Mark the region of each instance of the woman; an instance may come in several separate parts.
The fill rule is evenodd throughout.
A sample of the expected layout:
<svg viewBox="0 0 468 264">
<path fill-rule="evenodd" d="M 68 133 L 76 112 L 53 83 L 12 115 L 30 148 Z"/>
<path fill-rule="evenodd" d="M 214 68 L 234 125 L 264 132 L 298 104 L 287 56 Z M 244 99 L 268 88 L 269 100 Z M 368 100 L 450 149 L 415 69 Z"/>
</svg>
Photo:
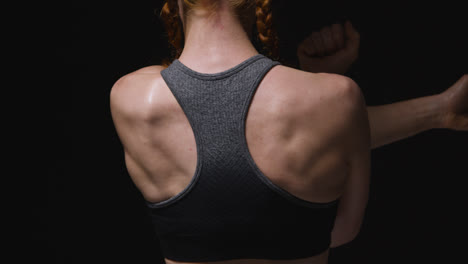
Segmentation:
<svg viewBox="0 0 468 264">
<path fill-rule="evenodd" d="M 281 65 L 257 52 L 250 41 L 248 28 L 256 22 L 260 39 L 268 49 L 271 57 L 276 57 L 274 33 L 271 29 L 270 1 L 180 1 L 167 2 L 164 9 L 169 15 L 178 14 L 183 24 L 184 48 L 169 67 L 155 66 L 144 68 L 123 77 L 114 86 L 111 93 L 111 107 L 114 123 L 125 150 L 126 165 L 133 180 L 142 193 L 152 211 L 156 231 L 159 236 L 166 263 L 202 262 L 231 263 L 327 263 L 328 249 L 351 241 L 358 233 L 367 201 L 369 178 L 369 166 L 370 132 L 364 100 L 356 83 L 342 75 L 309 73 Z"/>
</svg>

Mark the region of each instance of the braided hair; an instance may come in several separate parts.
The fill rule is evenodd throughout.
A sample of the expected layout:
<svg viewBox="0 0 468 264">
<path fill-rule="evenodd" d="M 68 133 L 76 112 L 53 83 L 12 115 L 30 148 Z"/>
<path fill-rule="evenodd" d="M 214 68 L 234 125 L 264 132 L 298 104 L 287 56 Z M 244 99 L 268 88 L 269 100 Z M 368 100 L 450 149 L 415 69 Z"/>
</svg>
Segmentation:
<svg viewBox="0 0 468 264">
<path fill-rule="evenodd" d="M 269 57 L 275 60 L 279 60 L 278 36 L 276 31 L 273 26 L 273 21 L 272 8 L 271 6 L 272 0 L 230 0 L 230 4 L 234 7 L 243 25 L 245 24 L 243 20 L 244 17 L 242 13 L 244 6 L 255 5 L 257 37 L 262 44 L 264 53 Z M 162 61 L 162 65 L 166 67 L 175 59 L 180 57 L 183 49 L 184 40 L 183 27 L 182 21 L 179 14 L 179 8 L 177 0 L 166 0 L 160 12 L 160 17 L 164 23 L 171 53 L 169 58 L 164 58 Z M 184 8 L 184 16 L 197 4 L 198 0 L 183 0 Z M 214 1 L 211 10 L 213 11 L 216 6 L 216 1 Z M 244 27 L 247 31 L 249 29 Z"/>
</svg>

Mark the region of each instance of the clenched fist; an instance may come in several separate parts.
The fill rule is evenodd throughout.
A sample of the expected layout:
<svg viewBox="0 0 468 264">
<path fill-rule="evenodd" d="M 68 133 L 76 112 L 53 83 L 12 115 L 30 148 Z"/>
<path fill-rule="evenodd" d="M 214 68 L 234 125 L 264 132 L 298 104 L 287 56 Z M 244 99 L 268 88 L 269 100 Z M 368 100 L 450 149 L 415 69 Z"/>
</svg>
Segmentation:
<svg viewBox="0 0 468 264">
<path fill-rule="evenodd" d="M 314 32 L 298 45 L 297 54 L 301 70 L 311 72 L 324 72 L 329 73 L 344 74 L 358 57 L 360 41 L 360 34 L 355 30 L 350 21 L 346 21 L 344 25 L 336 24 L 322 28 L 319 32 Z"/>
<path fill-rule="evenodd" d="M 468 74 L 464 74 L 458 81 L 445 91 L 441 93 L 444 102 L 443 123 L 443 127 L 455 130 L 468 131 Z"/>
</svg>

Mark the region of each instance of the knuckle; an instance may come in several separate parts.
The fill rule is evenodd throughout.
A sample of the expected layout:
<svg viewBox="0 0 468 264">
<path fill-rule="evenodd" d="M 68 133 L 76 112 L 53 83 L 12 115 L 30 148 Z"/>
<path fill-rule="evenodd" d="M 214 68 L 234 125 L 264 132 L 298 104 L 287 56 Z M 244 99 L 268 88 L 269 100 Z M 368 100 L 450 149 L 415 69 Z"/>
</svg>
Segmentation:
<svg viewBox="0 0 468 264">
<path fill-rule="evenodd" d="M 326 26 L 324 27 L 319 31 L 323 34 L 328 35 L 330 32 L 330 28 L 328 26 Z"/>
</svg>

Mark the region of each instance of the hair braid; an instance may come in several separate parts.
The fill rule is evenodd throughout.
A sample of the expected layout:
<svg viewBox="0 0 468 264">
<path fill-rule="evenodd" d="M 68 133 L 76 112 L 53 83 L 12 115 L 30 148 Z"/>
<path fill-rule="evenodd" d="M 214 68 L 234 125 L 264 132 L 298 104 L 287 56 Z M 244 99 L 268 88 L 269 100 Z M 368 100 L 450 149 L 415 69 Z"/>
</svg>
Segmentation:
<svg viewBox="0 0 468 264">
<path fill-rule="evenodd" d="M 255 13 L 257 18 L 256 25 L 258 33 L 258 37 L 264 46 L 264 50 L 268 56 L 275 60 L 279 60 L 279 56 L 278 39 L 277 34 L 273 27 L 273 18 L 271 4 L 273 0 L 241 0 L 235 1 L 231 1 L 239 8 L 250 3 L 256 3 L 256 8 Z M 179 9 L 177 0 L 166 0 L 160 12 L 160 17 L 164 23 L 171 51 L 171 56 L 163 59 L 161 64 L 166 67 L 170 65 L 174 58 L 179 58 L 183 50 L 184 38 L 182 21 L 179 15 Z M 187 6 L 188 13 L 197 1 L 191 0 L 184 0 L 183 3 L 188 5 Z M 212 4 L 216 4 L 215 0 Z M 184 4 L 184 9 L 186 8 Z"/>
<path fill-rule="evenodd" d="M 258 35 L 265 48 L 269 56 L 276 60 L 279 59 L 278 38 L 277 34 L 273 26 L 273 19 L 272 10 L 271 6 L 272 0 L 256 0 L 257 5 L 256 10 L 257 21 L 256 22 L 257 27 Z"/>
<path fill-rule="evenodd" d="M 162 65 L 166 67 L 171 64 L 173 58 L 178 58 L 182 52 L 183 38 L 183 30 L 182 23 L 181 19 L 179 15 L 179 10 L 177 0 L 167 0 L 160 12 L 160 16 L 164 22 L 165 27 L 167 34 L 168 40 L 170 44 L 171 54 L 171 58 L 163 58 Z"/>
</svg>

